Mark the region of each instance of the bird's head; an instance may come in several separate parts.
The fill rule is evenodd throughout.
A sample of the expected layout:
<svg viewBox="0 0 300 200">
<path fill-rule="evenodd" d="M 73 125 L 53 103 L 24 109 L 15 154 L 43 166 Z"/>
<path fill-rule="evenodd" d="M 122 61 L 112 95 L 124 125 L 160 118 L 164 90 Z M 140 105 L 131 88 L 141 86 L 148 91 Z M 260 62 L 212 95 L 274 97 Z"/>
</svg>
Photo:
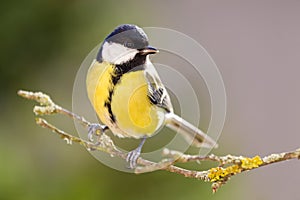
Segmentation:
<svg viewBox="0 0 300 200">
<path fill-rule="evenodd" d="M 150 46 L 149 45 L 148 37 L 142 29 L 135 25 L 125 24 L 119 26 L 111 33 L 106 37 L 99 51 L 96 59 L 100 62 L 104 61 L 108 62 L 112 64 L 119 65 L 130 62 L 135 59 L 146 59 L 147 55 L 154 54 L 158 52 L 158 50 Z"/>
</svg>

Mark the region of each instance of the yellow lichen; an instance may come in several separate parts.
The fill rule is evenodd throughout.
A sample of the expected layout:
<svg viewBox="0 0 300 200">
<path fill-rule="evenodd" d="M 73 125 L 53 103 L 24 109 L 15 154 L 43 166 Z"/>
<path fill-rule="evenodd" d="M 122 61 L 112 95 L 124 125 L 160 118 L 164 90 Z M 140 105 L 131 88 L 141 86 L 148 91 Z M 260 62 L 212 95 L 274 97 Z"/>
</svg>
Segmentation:
<svg viewBox="0 0 300 200">
<path fill-rule="evenodd" d="M 241 166 L 242 168 L 247 170 L 250 169 L 256 168 L 260 166 L 263 162 L 261 158 L 258 156 L 256 156 L 252 158 L 245 158 L 241 159 Z"/>
<path fill-rule="evenodd" d="M 234 165 L 230 166 L 225 169 L 228 174 L 235 174 L 240 173 L 242 169 L 237 165 Z"/>
<path fill-rule="evenodd" d="M 235 174 L 240 173 L 242 169 L 237 165 L 231 165 L 233 166 L 225 167 L 227 168 L 218 167 L 210 169 L 209 172 L 208 177 L 211 182 L 221 181 L 229 175 L 231 175 Z"/>
<path fill-rule="evenodd" d="M 243 171 L 244 170 L 248 170 L 259 167 L 263 163 L 262 159 L 258 156 L 256 156 L 252 158 L 243 158 L 245 157 L 240 158 L 240 164 L 237 164 L 229 166 L 225 168 L 220 167 L 212 168 L 209 170 L 208 177 L 211 182 L 215 182 L 222 181 L 226 178 L 231 175 L 234 175 Z"/>
<path fill-rule="evenodd" d="M 214 182 L 219 180 L 223 178 L 224 178 L 225 173 L 224 175 L 223 172 L 224 174 L 224 169 L 220 167 L 215 167 L 217 168 L 211 168 L 209 171 L 208 177 L 211 182 Z"/>
</svg>

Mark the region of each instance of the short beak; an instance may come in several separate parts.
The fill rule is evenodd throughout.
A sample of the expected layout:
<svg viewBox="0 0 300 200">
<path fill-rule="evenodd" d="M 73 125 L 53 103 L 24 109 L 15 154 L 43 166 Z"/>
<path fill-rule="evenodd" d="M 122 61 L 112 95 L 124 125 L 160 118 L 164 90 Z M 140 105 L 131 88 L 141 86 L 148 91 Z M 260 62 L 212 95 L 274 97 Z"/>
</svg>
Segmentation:
<svg viewBox="0 0 300 200">
<path fill-rule="evenodd" d="M 139 50 L 140 54 L 142 55 L 155 54 L 159 52 L 160 51 L 155 48 L 150 46 L 146 46 L 148 47 Z"/>
</svg>

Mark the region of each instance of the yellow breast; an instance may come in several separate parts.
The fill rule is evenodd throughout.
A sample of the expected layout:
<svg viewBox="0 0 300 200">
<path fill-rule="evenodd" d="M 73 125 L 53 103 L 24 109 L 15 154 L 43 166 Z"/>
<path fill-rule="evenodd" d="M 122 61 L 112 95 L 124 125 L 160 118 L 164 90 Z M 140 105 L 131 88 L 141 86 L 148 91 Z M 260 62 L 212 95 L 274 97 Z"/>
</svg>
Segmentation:
<svg viewBox="0 0 300 200">
<path fill-rule="evenodd" d="M 120 129 L 128 133 L 132 137 L 139 138 L 145 136 L 149 136 L 155 133 L 156 130 L 160 127 L 163 122 L 163 118 L 164 114 L 162 110 L 155 106 L 150 103 L 148 96 L 148 87 L 147 82 L 144 75 L 144 71 L 136 71 L 127 73 L 122 76 L 119 83 L 115 87 L 114 92 L 112 98 L 112 111 L 116 117 L 117 123 Z"/>
<path fill-rule="evenodd" d="M 164 112 L 159 108 L 151 104 L 148 98 L 148 87 L 146 79 L 142 70 L 138 71 L 134 71 L 123 74 L 117 84 L 113 85 L 111 78 L 115 67 L 107 63 L 99 63 L 95 61 L 89 70 L 87 77 L 87 89 L 89 98 L 94 107 L 95 110 L 101 121 L 109 127 L 115 135 L 126 137 L 140 138 L 146 136 L 151 136 L 163 123 Z M 111 123 L 109 112 L 105 104 L 108 100 L 110 95 L 110 90 L 112 90 L 110 106 L 115 119 L 115 123 Z"/>
<path fill-rule="evenodd" d="M 96 61 L 94 61 L 89 70 L 87 75 L 86 84 L 87 88 L 88 96 L 96 112 L 102 123 L 108 125 L 110 120 L 109 115 L 109 111 L 108 113 L 107 107 L 104 106 L 109 96 L 109 92 L 113 86 L 111 80 L 111 75 L 113 72 L 113 67 L 111 64 L 107 63 L 100 63 Z"/>
</svg>

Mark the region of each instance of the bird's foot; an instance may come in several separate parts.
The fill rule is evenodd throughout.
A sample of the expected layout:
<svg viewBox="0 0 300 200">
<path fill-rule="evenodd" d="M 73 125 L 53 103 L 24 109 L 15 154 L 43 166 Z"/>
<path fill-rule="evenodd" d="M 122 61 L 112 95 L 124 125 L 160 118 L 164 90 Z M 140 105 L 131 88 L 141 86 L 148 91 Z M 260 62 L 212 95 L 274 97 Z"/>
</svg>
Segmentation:
<svg viewBox="0 0 300 200">
<path fill-rule="evenodd" d="M 129 164 L 129 169 L 135 169 L 137 165 L 137 160 L 139 157 L 141 153 L 141 148 L 138 148 L 133 150 L 129 152 L 128 152 L 126 160 Z"/>
<path fill-rule="evenodd" d="M 89 123 L 88 130 L 88 137 L 89 141 L 93 142 L 91 141 L 95 140 L 93 138 L 93 136 L 97 136 L 98 137 L 107 130 L 108 130 L 108 127 L 106 125 L 102 125 L 97 123 L 91 123 L 90 125 Z"/>
<path fill-rule="evenodd" d="M 137 164 L 137 161 L 141 153 L 142 148 L 146 140 L 146 137 L 145 137 L 143 138 L 142 138 L 141 142 L 137 148 L 129 152 L 127 155 L 126 161 L 129 163 L 129 168 L 132 169 L 136 168 Z"/>
</svg>

